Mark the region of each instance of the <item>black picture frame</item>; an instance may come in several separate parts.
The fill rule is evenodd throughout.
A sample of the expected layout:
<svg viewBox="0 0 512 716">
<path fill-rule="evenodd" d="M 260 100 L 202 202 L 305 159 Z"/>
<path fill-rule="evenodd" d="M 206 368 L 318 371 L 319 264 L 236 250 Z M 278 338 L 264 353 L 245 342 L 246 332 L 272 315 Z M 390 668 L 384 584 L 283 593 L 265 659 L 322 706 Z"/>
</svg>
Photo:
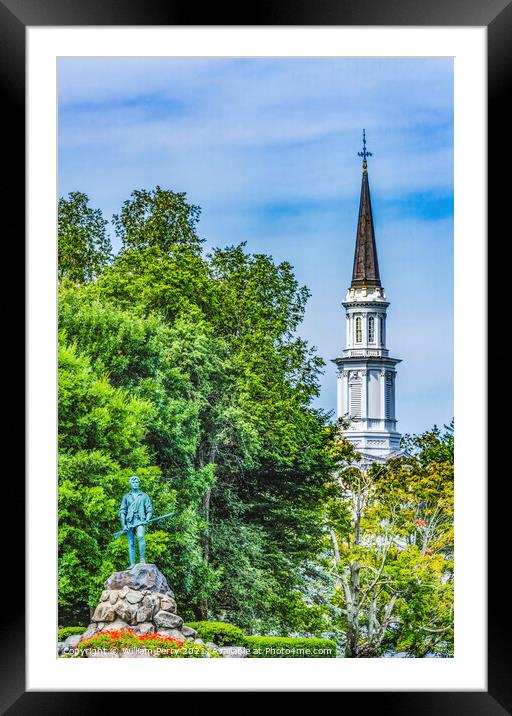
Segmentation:
<svg viewBox="0 0 512 716">
<path fill-rule="evenodd" d="M 260 25 L 431 26 L 487 26 L 488 38 L 488 142 L 489 184 L 488 195 L 489 237 L 495 237 L 494 247 L 510 239 L 509 221 L 503 224 L 510 202 L 510 179 L 503 181 L 505 168 L 510 167 L 511 148 L 507 141 L 512 118 L 507 106 L 512 70 L 512 0 L 397 0 L 385 2 L 381 0 L 285 0 L 250 5 L 214 4 L 201 8 L 168 0 L 26 0 L 0 0 L 0 83 L 4 109 L 3 156 L 4 176 L 7 180 L 2 196 L 3 216 L 16 216 L 16 228 L 10 230 L 11 242 L 20 248 L 25 214 L 24 192 L 25 178 L 25 52 L 26 28 L 32 26 Z M 343 693 L 343 706 L 348 709 L 347 700 L 363 698 L 365 708 L 401 715 L 445 714 L 471 716 L 512 714 L 512 679 L 508 670 L 511 630 L 508 604 L 503 606 L 500 584 L 505 565 L 500 560 L 504 543 L 500 538 L 497 526 L 509 524 L 508 503 L 502 499 L 499 475 L 489 483 L 489 574 L 497 577 L 489 580 L 488 611 L 488 690 L 456 692 L 385 692 Z M 25 692 L 24 603 L 9 604 L 9 618 L 1 617 L 0 681 L 1 685 L 0 711 L 10 715 L 52 713 L 80 715 L 116 706 L 120 693 L 92 692 Z M 15 491 L 10 514 L 14 522 L 7 534 L 16 534 L 16 580 L 22 580 L 23 535 L 19 518 L 25 513 L 24 484 L 18 477 L 10 482 Z M 130 697 L 131 708 L 149 708 L 146 696 L 132 693 Z M 507 286 L 508 276 L 503 275 L 495 288 L 498 293 Z M 4 562 L 4 575 L 12 562 Z M 489 269 L 497 271 L 497 266 L 490 262 Z"/>
</svg>

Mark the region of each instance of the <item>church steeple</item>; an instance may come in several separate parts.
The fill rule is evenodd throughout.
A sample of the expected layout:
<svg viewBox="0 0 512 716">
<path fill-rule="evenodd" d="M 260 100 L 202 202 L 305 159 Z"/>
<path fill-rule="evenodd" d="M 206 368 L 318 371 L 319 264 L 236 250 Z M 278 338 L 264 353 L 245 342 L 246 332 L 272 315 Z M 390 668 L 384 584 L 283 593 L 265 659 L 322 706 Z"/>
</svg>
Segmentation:
<svg viewBox="0 0 512 716">
<path fill-rule="evenodd" d="M 395 387 L 397 372 L 396 367 L 401 360 L 390 356 L 386 340 L 387 309 L 389 305 L 381 284 L 378 264 L 368 178 L 367 159 L 372 154 L 366 150 L 366 137 L 363 129 L 363 151 L 358 153 L 363 159 L 363 171 L 356 244 L 352 281 L 343 304 L 346 314 L 346 347 L 338 358 L 333 359 L 338 368 L 337 379 L 338 385 L 337 416 L 349 422 L 344 434 L 362 456 L 365 463 L 382 462 L 399 452 L 400 442 L 395 411 Z"/>
<path fill-rule="evenodd" d="M 367 167 L 367 157 L 373 154 L 366 150 L 366 141 L 365 130 L 363 130 L 363 151 L 357 154 L 363 158 L 363 166 L 362 181 L 357 230 L 352 279 L 351 287 L 358 287 L 363 286 L 376 287 L 381 286 L 375 237 Z"/>
</svg>

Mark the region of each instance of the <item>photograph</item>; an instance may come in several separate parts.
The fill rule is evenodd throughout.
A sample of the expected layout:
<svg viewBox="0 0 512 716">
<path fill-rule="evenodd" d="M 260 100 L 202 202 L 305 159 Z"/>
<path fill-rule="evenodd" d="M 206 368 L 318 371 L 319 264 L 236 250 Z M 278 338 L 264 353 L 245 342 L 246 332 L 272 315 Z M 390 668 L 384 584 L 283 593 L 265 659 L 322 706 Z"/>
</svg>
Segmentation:
<svg viewBox="0 0 512 716">
<path fill-rule="evenodd" d="M 454 442 L 454 57 L 143 57 L 59 56 L 57 60 L 58 368 L 58 602 L 54 623 L 57 658 L 221 658 L 454 659 L 454 646 Z"/>
</svg>

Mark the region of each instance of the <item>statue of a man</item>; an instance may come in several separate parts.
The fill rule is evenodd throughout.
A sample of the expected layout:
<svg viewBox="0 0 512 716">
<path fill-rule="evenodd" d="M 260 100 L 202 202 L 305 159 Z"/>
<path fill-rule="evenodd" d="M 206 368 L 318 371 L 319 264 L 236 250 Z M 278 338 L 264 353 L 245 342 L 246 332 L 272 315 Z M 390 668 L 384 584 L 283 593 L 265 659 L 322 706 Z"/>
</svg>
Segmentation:
<svg viewBox="0 0 512 716">
<path fill-rule="evenodd" d="M 140 483 L 138 476 L 133 475 L 129 480 L 131 490 L 123 496 L 119 513 L 122 528 L 127 531 L 128 543 L 128 550 L 130 562 L 130 570 L 135 566 L 136 554 L 136 547 L 135 542 L 137 536 L 139 551 L 140 563 L 145 563 L 145 524 L 151 519 L 152 513 L 152 506 L 151 501 L 148 495 L 139 489 Z"/>
</svg>

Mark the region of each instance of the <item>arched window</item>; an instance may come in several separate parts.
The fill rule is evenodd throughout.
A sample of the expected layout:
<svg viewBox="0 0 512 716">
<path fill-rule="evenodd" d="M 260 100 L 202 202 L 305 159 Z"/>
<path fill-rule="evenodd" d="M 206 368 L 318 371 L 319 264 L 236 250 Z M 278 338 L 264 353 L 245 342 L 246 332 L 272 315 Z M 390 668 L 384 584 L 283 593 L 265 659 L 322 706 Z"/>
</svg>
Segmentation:
<svg viewBox="0 0 512 716">
<path fill-rule="evenodd" d="M 372 344 L 375 340 L 375 327 L 374 318 L 375 317 L 371 316 L 368 319 L 368 342 Z"/>
<path fill-rule="evenodd" d="M 361 317 L 356 317 L 355 327 L 356 339 L 356 343 L 361 343 L 362 341 L 362 321 Z"/>
<path fill-rule="evenodd" d="M 383 316 L 380 316 L 379 319 L 380 339 L 380 343 L 381 345 L 385 345 L 385 339 L 384 328 L 385 328 L 384 324 L 384 320 Z"/>
</svg>

